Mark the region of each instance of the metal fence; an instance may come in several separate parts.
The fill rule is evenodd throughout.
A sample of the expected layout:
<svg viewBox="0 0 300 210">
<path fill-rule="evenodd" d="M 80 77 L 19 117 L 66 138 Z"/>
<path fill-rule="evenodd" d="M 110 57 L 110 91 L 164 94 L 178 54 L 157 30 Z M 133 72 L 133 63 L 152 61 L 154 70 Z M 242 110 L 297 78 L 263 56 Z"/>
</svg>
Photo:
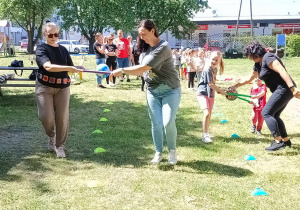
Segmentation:
<svg viewBox="0 0 300 210">
<path fill-rule="evenodd" d="M 182 45 L 186 48 L 206 48 L 209 50 L 219 50 L 224 53 L 230 50 L 234 50 L 238 52 L 242 53 L 244 47 L 250 42 L 255 40 L 259 42 L 268 48 L 276 48 L 276 36 L 274 35 L 260 36 L 251 36 L 241 35 L 235 36 L 231 34 L 226 33 L 222 34 L 216 34 L 208 36 L 206 36 L 206 34 L 199 33 L 195 33 L 190 36 L 190 39 L 187 39 L 182 41 Z"/>
</svg>

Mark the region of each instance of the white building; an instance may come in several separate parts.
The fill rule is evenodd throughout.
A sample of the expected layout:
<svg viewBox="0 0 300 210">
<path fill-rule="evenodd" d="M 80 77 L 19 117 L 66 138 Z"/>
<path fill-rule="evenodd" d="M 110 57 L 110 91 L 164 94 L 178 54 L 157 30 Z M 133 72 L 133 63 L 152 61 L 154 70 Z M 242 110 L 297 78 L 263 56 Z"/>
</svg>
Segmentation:
<svg viewBox="0 0 300 210">
<path fill-rule="evenodd" d="M 7 39 L 11 39 L 10 42 L 11 40 L 13 44 L 18 45 L 22 39 L 26 38 L 27 37 L 27 33 L 25 30 L 18 26 L 15 26 L 11 21 L 7 20 L 0 20 L 1 24 L 0 25 L 0 34 L 2 35 L 6 35 L 4 36 L 9 38 Z"/>
<path fill-rule="evenodd" d="M 252 1 L 252 9 L 253 35 L 256 36 L 283 34 L 300 34 L 300 0 L 287 0 L 283 1 L 279 0 L 261 0 L 259 1 Z M 198 29 L 192 34 L 191 38 L 195 43 L 194 47 L 203 47 L 207 42 L 207 38 L 214 35 L 223 36 L 234 36 L 236 32 L 236 27 L 239 11 L 240 1 L 234 0 L 211 0 L 207 2 L 211 8 L 197 14 L 191 20 L 198 25 Z M 245 0 L 241 8 L 241 12 L 238 30 L 238 34 L 251 35 L 251 28 L 250 1 Z M 178 40 L 171 36 L 165 35 L 165 39 L 169 42 L 172 48 L 179 48 L 181 45 L 185 47 L 187 40 Z"/>
</svg>

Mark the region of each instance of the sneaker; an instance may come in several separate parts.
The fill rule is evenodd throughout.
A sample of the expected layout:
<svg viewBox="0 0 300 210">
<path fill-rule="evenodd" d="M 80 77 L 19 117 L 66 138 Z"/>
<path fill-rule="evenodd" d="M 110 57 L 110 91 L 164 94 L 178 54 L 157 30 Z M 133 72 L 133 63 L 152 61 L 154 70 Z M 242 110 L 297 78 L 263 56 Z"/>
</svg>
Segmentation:
<svg viewBox="0 0 300 210">
<path fill-rule="evenodd" d="M 65 158 L 66 156 L 65 152 L 63 147 L 57 147 L 55 150 L 56 154 L 58 158 Z"/>
<path fill-rule="evenodd" d="M 286 146 L 291 147 L 292 145 L 291 140 L 290 142 L 290 138 L 288 141 L 283 141 L 285 145 Z"/>
<path fill-rule="evenodd" d="M 56 141 L 56 135 L 52 136 L 54 137 L 48 137 L 48 149 L 51 151 L 55 151 L 56 149 L 56 145 L 55 147 Z"/>
<path fill-rule="evenodd" d="M 130 82 L 130 79 L 127 79 L 127 82 Z"/>
<path fill-rule="evenodd" d="M 156 164 L 157 164 L 163 159 L 162 154 L 161 152 L 156 152 L 153 159 L 152 158 L 151 163 Z"/>
<path fill-rule="evenodd" d="M 177 157 L 176 150 L 170 150 L 169 153 L 169 161 L 168 159 L 169 164 L 174 165 L 176 165 L 177 161 Z"/>
<path fill-rule="evenodd" d="M 256 126 L 254 124 L 251 128 L 251 132 L 254 133 L 256 130 Z"/>
<path fill-rule="evenodd" d="M 202 141 L 205 143 L 212 143 L 213 142 L 210 137 L 209 134 L 204 134 L 202 138 Z"/>
<path fill-rule="evenodd" d="M 257 130 L 256 132 L 258 136 L 259 134 L 259 136 L 263 134 L 262 133 L 261 130 Z"/>
<path fill-rule="evenodd" d="M 283 141 L 280 141 L 278 144 L 278 142 L 274 140 L 269 147 L 265 148 L 266 151 L 275 151 L 283 149 L 285 149 L 286 146 Z"/>
<path fill-rule="evenodd" d="M 99 88 L 107 88 L 101 84 L 100 86 L 99 84 Z"/>
</svg>

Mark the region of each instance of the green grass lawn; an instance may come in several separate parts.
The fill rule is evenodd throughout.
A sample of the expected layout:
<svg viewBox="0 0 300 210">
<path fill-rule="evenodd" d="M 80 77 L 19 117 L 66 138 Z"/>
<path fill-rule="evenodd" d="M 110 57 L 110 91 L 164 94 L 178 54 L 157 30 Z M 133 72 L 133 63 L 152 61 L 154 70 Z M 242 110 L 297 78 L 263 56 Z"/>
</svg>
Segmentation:
<svg viewBox="0 0 300 210">
<path fill-rule="evenodd" d="M 47 151 L 47 139 L 37 115 L 34 88 L 2 88 L 3 94 L 0 101 L 0 209 L 300 209 L 300 160 L 300 121 L 299 100 L 293 99 L 284 112 L 283 117 L 294 147 L 275 153 L 268 153 L 263 149 L 270 144 L 272 138 L 265 124 L 262 131 L 264 135 L 258 138 L 255 134 L 250 133 L 251 121 L 251 106 L 243 101 L 228 101 L 225 97 L 217 95 L 213 112 L 211 127 L 214 144 L 208 145 L 201 142 L 202 128 L 202 115 L 194 92 L 187 89 L 187 81 L 182 81 L 182 99 L 178 113 L 177 122 L 178 133 L 177 150 L 179 162 L 175 167 L 168 165 L 166 146 L 163 163 L 154 166 L 149 163 L 155 152 L 151 137 L 150 122 L 147 111 L 145 93 L 140 90 L 141 82 L 133 77 L 130 83 L 120 83 L 116 88 L 96 89 L 96 78 L 95 74 L 84 74 L 82 84 L 71 86 L 70 115 L 70 124 L 66 159 L 57 159 L 53 153 Z M 225 60 L 224 77 L 239 79 L 251 73 L 253 63 L 247 59 Z M 286 62 L 287 68 L 296 82 L 300 86 L 300 58 L 288 58 Z M 19 54 L 14 58 L 0 58 L 0 66 L 8 66 L 13 59 L 22 59 L 25 66 L 30 66 L 30 55 Z M 269 195 L 260 197 L 252 196 L 251 192 L 256 188 L 263 188 Z M 95 56 L 87 56 L 84 66 L 88 68 L 95 68 Z M 239 88 L 239 93 L 249 94 L 251 85 Z M 106 152 L 94 155 L 94 149 L 101 146 Z M 247 162 L 243 157 L 250 154 L 258 160 Z M 219 82 L 219 85 L 225 88 L 230 86 L 235 82 Z M 73 56 L 75 65 L 79 64 L 82 58 Z M 96 128 L 104 132 L 101 134 L 91 134 Z M 230 138 L 233 133 L 240 135 L 239 139 Z M 102 117 L 108 118 L 108 122 L 99 122 Z M 219 123 L 223 118 L 229 122 L 224 124 Z M 26 78 L 31 72 L 24 72 Z M 112 112 L 103 112 L 108 108 Z"/>
</svg>

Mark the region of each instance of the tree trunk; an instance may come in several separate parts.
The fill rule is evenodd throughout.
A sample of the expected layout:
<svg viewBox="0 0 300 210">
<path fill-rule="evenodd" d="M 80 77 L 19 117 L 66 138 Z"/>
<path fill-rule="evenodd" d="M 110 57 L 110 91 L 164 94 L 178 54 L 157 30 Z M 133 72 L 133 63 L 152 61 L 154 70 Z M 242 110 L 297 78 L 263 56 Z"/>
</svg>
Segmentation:
<svg viewBox="0 0 300 210">
<path fill-rule="evenodd" d="M 40 40 L 42 40 L 42 28 L 44 20 L 44 19 L 43 17 L 38 28 L 37 34 L 35 42 L 35 44 L 40 37 Z"/>
<path fill-rule="evenodd" d="M 29 54 L 33 54 L 34 52 L 34 28 L 35 27 L 31 28 L 30 25 L 28 29 L 30 30 L 27 30 L 28 38 L 28 45 L 27 50 Z"/>
<path fill-rule="evenodd" d="M 94 42 L 95 44 L 95 39 L 94 35 L 92 36 L 88 39 L 89 41 L 89 52 L 90 54 L 94 54 L 95 53 L 93 48 Z"/>
</svg>

